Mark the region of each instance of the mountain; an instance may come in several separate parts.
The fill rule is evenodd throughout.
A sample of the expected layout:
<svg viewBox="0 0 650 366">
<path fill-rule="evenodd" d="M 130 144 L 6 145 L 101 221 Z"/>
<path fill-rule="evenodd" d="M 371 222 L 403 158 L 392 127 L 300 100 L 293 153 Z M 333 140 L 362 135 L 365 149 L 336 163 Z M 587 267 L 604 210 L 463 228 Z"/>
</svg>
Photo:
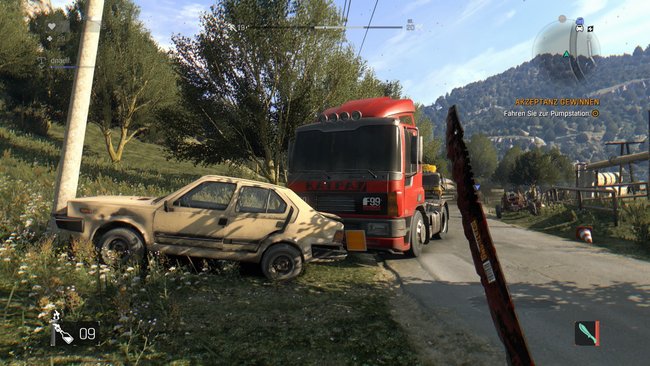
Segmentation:
<svg viewBox="0 0 650 366">
<path fill-rule="evenodd" d="M 588 161 L 602 160 L 619 153 L 615 147 L 603 145 L 606 141 L 619 140 L 647 140 L 650 105 L 650 45 L 644 50 L 638 46 L 631 55 L 587 58 L 579 57 L 572 66 L 570 58 L 547 54 L 539 55 L 532 60 L 481 81 L 466 85 L 438 98 L 434 104 L 424 107 L 425 114 L 431 118 L 434 124 L 434 131 L 445 131 L 445 119 L 449 106 L 457 104 L 467 137 L 479 132 L 488 135 L 495 144 L 501 156 L 513 145 L 519 145 L 526 149 L 535 146 L 556 146 L 573 160 Z M 584 112 L 587 117 L 557 116 L 552 114 L 566 111 Z M 573 71 L 577 63 L 585 75 L 584 80 L 578 81 Z M 561 103 L 575 103 L 577 97 L 580 102 L 590 102 L 598 105 L 565 106 Z M 518 101 L 526 103 L 536 102 L 558 103 L 556 105 L 516 105 Z M 647 142 L 633 147 L 633 152 L 640 148 L 647 149 Z M 597 108 L 600 116 L 592 117 L 590 112 Z M 528 116 L 528 111 L 537 112 L 537 116 Z"/>
</svg>

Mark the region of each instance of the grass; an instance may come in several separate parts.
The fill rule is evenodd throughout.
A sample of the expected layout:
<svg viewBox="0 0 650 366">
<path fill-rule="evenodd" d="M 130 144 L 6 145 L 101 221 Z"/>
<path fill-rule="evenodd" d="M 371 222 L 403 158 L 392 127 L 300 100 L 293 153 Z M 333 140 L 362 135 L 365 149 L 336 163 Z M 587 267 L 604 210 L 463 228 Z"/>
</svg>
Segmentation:
<svg viewBox="0 0 650 366">
<path fill-rule="evenodd" d="M 53 126 L 50 138 L 40 138 L 17 131 L 4 121 L 0 122 L 0 240 L 0 362 L 17 365 L 110 363 L 115 364 L 171 364 L 176 365 L 231 364 L 252 365 L 291 364 L 410 365 L 418 363 L 416 353 L 406 340 L 407 335 L 391 316 L 389 301 L 393 291 L 383 271 L 372 257 L 354 256 L 340 262 L 307 264 L 305 275 L 290 283 L 274 284 L 236 263 L 217 261 L 186 261 L 154 254 L 146 274 L 134 267 L 119 271 L 97 264 L 92 244 L 56 238 L 46 232 L 53 193 L 54 169 L 57 162 L 63 133 L 61 126 Z M 138 142 L 128 144 L 123 163 L 114 166 L 106 159 L 99 130 L 89 125 L 78 195 L 118 194 L 155 196 L 169 192 L 204 174 L 240 175 L 249 172 L 224 166 L 196 167 L 186 163 L 166 162 L 159 147 Z M 98 347 L 49 348 L 49 321 L 54 308 L 64 313 L 64 321 L 101 321 L 101 342 Z"/>
<path fill-rule="evenodd" d="M 575 239 L 576 226 L 587 225 L 594 227 L 592 233 L 594 245 L 605 248 L 614 253 L 628 256 L 644 260 L 650 260 L 650 243 L 640 243 L 634 241 L 633 229 L 629 219 L 623 217 L 619 226 L 615 226 L 611 213 L 594 212 L 585 210 L 581 212 L 574 207 L 562 205 L 542 208 L 540 216 L 533 216 L 525 210 L 518 212 L 503 212 L 502 222 L 516 225 L 569 239 Z"/>
</svg>

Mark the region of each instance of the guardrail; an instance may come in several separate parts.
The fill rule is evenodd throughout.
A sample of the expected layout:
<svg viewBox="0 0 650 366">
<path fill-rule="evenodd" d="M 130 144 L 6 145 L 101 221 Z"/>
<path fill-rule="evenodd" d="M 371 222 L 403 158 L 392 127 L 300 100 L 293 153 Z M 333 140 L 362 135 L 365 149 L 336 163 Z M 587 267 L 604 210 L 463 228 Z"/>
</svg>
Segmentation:
<svg viewBox="0 0 650 366">
<path fill-rule="evenodd" d="M 576 197 L 575 197 L 578 209 L 588 209 L 600 211 L 611 212 L 613 213 L 615 226 L 619 226 L 619 215 L 620 211 L 619 207 L 618 196 L 616 190 L 601 188 L 586 188 L 564 187 L 552 187 L 545 193 L 548 202 L 559 202 L 565 200 L 561 198 L 560 191 L 569 192 L 576 192 Z M 583 193 L 592 193 L 609 194 L 612 202 L 612 207 L 597 206 L 591 205 L 585 205 L 584 202 L 593 198 L 589 198 L 583 197 Z"/>
</svg>

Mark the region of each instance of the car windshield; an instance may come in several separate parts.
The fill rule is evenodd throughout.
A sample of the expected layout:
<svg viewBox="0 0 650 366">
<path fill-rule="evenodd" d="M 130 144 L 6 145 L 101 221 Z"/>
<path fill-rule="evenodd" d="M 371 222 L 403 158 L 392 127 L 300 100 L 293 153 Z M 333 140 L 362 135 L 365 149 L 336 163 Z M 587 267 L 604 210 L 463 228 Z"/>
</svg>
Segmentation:
<svg viewBox="0 0 650 366">
<path fill-rule="evenodd" d="M 399 135 L 397 126 L 380 126 L 375 125 L 359 127 L 353 130 L 337 131 L 319 131 L 315 130 L 299 132 L 297 133 L 293 151 L 291 171 L 295 172 L 304 171 L 319 171 L 334 172 L 350 170 L 395 171 L 400 171 L 400 164 L 401 156 L 399 148 Z"/>
</svg>

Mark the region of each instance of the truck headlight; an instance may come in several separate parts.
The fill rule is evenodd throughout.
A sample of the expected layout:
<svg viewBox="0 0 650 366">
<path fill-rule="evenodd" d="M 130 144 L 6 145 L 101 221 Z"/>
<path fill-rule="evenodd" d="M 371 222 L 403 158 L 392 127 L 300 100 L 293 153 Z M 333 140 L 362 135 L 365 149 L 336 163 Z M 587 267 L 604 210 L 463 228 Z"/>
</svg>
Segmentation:
<svg viewBox="0 0 650 366">
<path fill-rule="evenodd" d="M 367 235 L 378 236 L 385 236 L 389 235 L 389 227 L 388 223 L 374 223 L 372 222 L 367 224 L 367 230 L 366 228 Z"/>
</svg>

